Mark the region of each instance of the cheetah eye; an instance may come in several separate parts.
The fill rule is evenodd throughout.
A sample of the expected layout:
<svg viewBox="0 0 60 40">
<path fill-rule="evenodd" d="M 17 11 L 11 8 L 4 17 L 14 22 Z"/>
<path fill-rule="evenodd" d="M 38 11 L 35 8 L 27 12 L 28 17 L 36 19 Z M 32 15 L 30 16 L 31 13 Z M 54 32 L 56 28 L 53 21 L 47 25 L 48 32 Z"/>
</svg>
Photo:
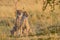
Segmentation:
<svg viewBox="0 0 60 40">
<path fill-rule="evenodd" d="M 21 15 L 21 13 L 18 14 Z"/>
</svg>

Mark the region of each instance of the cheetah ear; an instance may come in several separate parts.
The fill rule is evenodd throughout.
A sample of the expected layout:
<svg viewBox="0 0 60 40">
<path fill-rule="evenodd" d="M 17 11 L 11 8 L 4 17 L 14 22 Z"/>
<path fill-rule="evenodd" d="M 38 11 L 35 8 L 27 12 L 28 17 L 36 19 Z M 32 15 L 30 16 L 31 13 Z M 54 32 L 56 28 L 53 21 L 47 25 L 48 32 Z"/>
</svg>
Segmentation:
<svg viewBox="0 0 60 40">
<path fill-rule="evenodd" d="M 24 13 L 26 17 L 28 17 L 28 13 L 26 11 L 22 12 Z"/>
</svg>

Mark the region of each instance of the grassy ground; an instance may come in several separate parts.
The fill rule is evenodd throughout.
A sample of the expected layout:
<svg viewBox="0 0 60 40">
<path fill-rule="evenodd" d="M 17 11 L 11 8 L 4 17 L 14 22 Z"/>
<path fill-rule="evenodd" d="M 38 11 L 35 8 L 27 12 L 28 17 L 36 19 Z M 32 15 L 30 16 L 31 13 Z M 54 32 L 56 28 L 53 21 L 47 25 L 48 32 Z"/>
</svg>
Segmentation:
<svg viewBox="0 0 60 40">
<path fill-rule="evenodd" d="M 46 27 L 42 25 L 41 27 L 40 25 L 36 24 L 33 23 L 33 25 L 36 25 L 33 27 L 32 24 L 30 24 L 32 30 L 33 29 L 34 32 L 32 32 L 34 35 L 30 35 L 25 37 L 23 36 L 24 37 L 12 36 L 12 37 L 10 36 L 10 31 L 13 27 L 14 26 L 14 21 L 13 20 L 10 20 L 10 17 L 8 21 L 8 18 L 7 18 L 3 20 L 0 17 L 1 21 L 0 21 L 0 40 L 60 40 L 60 25 L 59 24 L 55 24 L 55 25 L 49 25 L 48 27 Z M 12 18 L 11 18 L 12 19 Z M 15 19 L 14 19 L 15 20 Z M 34 28 L 34 29 L 33 28 Z"/>
<path fill-rule="evenodd" d="M 8 26 L 0 26 L 0 40 L 60 40 L 60 34 L 58 35 L 57 33 L 53 33 L 52 35 L 52 33 L 48 35 L 46 34 L 44 35 L 43 33 L 41 34 L 34 35 L 32 36 L 20 37 L 15 36 L 11 37 L 10 34 L 10 29 L 12 29 Z M 53 31 L 53 30 L 52 29 L 52 31 Z"/>
</svg>

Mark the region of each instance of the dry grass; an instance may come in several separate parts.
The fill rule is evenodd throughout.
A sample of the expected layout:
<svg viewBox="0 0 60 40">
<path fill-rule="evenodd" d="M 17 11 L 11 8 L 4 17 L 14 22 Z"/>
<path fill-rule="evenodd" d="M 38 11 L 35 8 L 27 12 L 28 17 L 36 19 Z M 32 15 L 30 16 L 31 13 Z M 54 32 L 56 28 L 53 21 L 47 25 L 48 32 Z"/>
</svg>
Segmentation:
<svg viewBox="0 0 60 40">
<path fill-rule="evenodd" d="M 16 10 L 15 7 L 15 1 L 13 0 L 0 0 L 0 40 L 60 40 L 60 8 L 59 10 L 60 6 L 59 4 L 57 5 L 55 5 L 55 9 L 54 12 L 49 11 L 51 10 L 51 6 L 50 8 L 49 4 L 44 12 L 42 10 L 43 3 L 42 0 L 19 0 L 17 4 L 17 9 L 22 10 L 26 10 L 29 14 L 29 23 L 31 27 L 32 30 L 33 28 L 33 32 L 31 33 L 35 34 L 27 37 L 10 37 L 10 31 L 14 25 L 15 19 L 16 18 L 15 15 L 16 17 L 15 10 Z M 60 0 L 58 0 L 58 1 L 59 1 Z M 57 2 L 57 1 L 56 0 L 56 2 Z"/>
</svg>

